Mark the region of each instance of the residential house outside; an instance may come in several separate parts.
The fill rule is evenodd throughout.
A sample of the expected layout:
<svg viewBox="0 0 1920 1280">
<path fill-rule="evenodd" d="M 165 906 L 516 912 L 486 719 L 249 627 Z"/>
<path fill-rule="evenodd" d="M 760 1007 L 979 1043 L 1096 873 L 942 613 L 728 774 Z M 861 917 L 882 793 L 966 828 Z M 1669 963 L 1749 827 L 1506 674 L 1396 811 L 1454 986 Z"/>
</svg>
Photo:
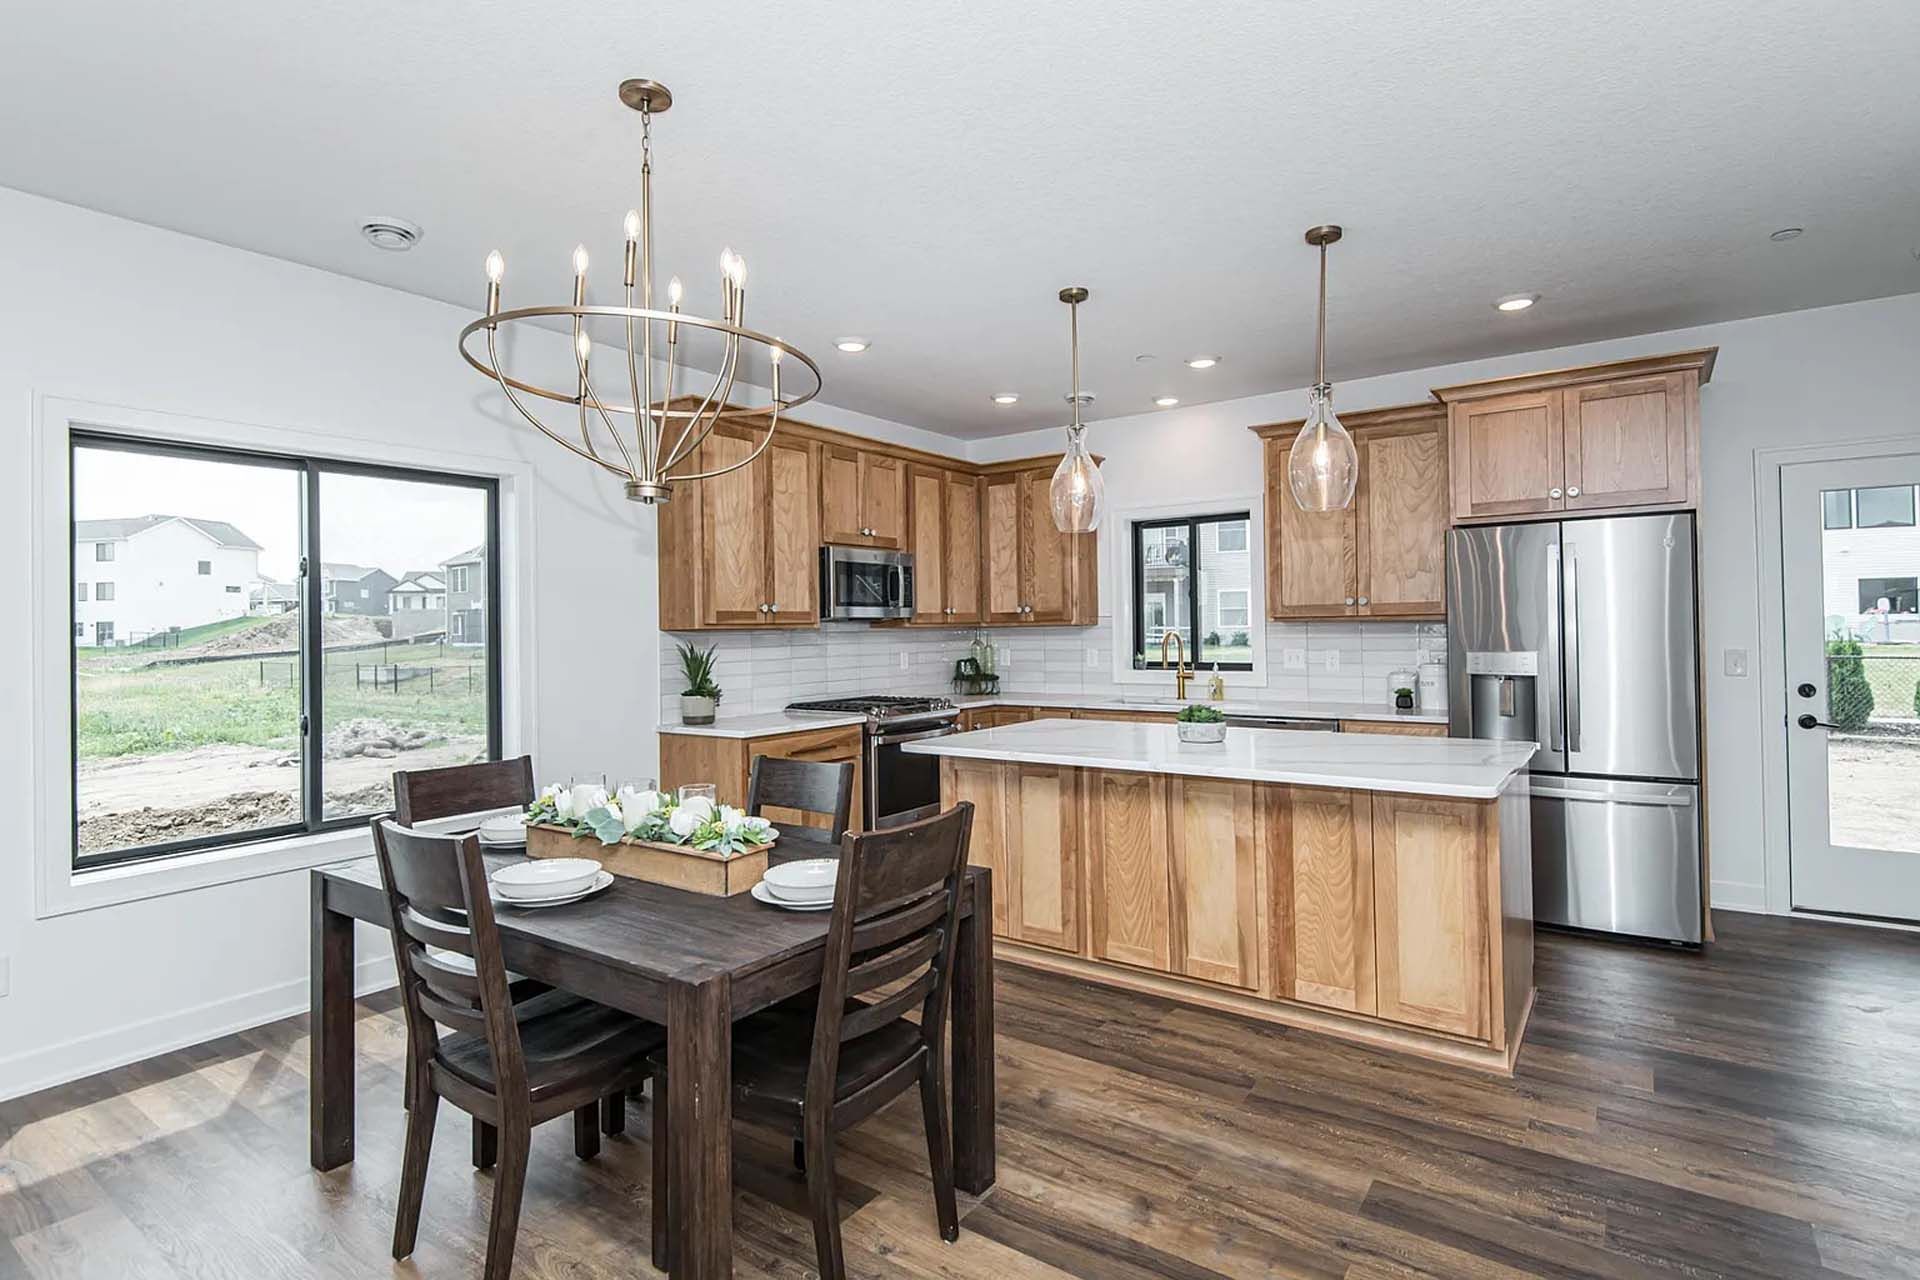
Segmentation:
<svg viewBox="0 0 1920 1280">
<path fill-rule="evenodd" d="M 486 547 L 481 543 L 443 562 L 441 567 L 446 588 L 447 636 L 449 643 L 465 645 L 482 645 L 486 643 L 487 629 L 485 616 L 487 585 Z"/>
<path fill-rule="evenodd" d="M 1231 522 L 1202 522 L 1198 527 L 1200 637 L 1219 635 L 1218 645 L 1231 646 L 1247 644 L 1251 618 L 1249 523 L 1243 520 Z M 1168 627 L 1184 630 L 1189 622 L 1188 577 L 1193 565 L 1185 528 L 1149 529 L 1142 541 L 1143 631 L 1151 650 Z"/>
<path fill-rule="evenodd" d="M 299 606 L 299 589 L 296 583 L 283 583 L 271 578 L 263 577 L 250 586 L 248 596 L 248 614 L 262 616 L 291 612 Z"/>
<path fill-rule="evenodd" d="M 389 594 L 391 634 L 394 639 L 409 639 L 423 635 L 444 634 L 448 627 L 446 584 L 440 570 L 408 570 Z"/>
<path fill-rule="evenodd" d="M 157 633 L 243 616 L 248 611 L 248 586 L 259 581 L 260 545 L 229 522 L 163 514 L 79 521 L 74 522 L 73 575 L 75 643 L 83 645 L 135 644 Z"/>
<path fill-rule="evenodd" d="M 381 569 L 351 564 L 329 562 L 322 565 L 324 608 L 328 615 L 384 616 L 390 612 L 389 596 L 398 579 Z"/>
<path fill-rule="evenodd" d="M 1847 633 L 1865 642 L 1920 645 L 1920 521 L 1916 520 L 1920 498 L 1914 486 L 1888 486 L 1865 489 L 1833 490 L 1823 495 L 1825 533 L 1823 539 L 1824 610 L 1830 631 Z"/>
</svg>

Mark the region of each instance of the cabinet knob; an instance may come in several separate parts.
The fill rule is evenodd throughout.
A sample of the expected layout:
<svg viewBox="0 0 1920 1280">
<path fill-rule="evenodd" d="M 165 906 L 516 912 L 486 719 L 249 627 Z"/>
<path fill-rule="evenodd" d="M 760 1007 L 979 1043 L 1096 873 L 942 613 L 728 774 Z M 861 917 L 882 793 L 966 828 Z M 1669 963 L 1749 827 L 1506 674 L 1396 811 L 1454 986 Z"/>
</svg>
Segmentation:
<svg viewBox="0 0 1920 1280">
<path fill-rule="evenodd" d="M 1552 487 L 1549 492 L 1550 499 L 1560 499 L 1563 495 L 1562 489 L 1558 487 Z"/>
<path fill-rule="evenodd" d="M 1578 497 L 1581 493 L 1580 487 L 1576 486 L 1569 486 L 1566 492 L 1568 497 Z"/>
<path fill-rule="evenodd" d="M 769 604 L 768 609 L 769 613 L 777 614 L 778 610 L 777 604 Z"/>
<path fill-rule="evenodd" d="M 1356 598 L 1350 596 L 1344 598 L 1344 604 L 1348 606 L 1352 606 L 1356 604 Z"/>
<path fill-rule="evenodd" d="M 1365 606 L 1370 603 L 1369 598 L 1365 596 L 1358 597 L 1358 605 Z"/>
</svg>

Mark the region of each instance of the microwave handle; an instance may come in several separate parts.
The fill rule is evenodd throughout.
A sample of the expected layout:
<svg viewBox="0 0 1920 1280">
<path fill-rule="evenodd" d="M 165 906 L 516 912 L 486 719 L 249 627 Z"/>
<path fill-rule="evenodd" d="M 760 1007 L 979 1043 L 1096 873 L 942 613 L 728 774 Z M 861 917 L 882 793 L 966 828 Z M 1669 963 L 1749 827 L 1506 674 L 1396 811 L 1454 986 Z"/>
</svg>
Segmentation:
<svg viewBox="0 0 1920 1280">
<path fill-rule="evenodd" d="M 907 575 L 905 567 L 899 564 L 889 564 L 890 586 L 888 604 L 893 607 L 903 608 L 908 606 L 907 595 Z"/>
</svg>

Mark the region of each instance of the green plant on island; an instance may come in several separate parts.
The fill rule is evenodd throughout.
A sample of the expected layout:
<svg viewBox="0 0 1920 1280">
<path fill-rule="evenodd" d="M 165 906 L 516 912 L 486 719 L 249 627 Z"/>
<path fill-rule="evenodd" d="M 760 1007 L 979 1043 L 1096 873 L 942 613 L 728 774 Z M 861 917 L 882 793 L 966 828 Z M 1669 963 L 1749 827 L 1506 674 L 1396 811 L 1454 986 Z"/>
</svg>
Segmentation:
<svg viewBox="0 0 1920 1280">
<path fill-rule="evenodd" d="M 1194 704 L 1186 707 L 1177 714 L 1177 720 L 1185 723 L 1206 724 L 1223 723 L 1226 718 L 1225 713 L 1214 707 L 1201 704 Z"/>
<path fill-rule="evenodd" d="M 722 692 L 712 676 L 718 646 L 709 647 L 703 651 L 691 643 L 683 642 L 678 647 L 687 686 L 683 691 L 683 696 L 710 698 L 716 702 L 722 698 Z"/>
</svg>

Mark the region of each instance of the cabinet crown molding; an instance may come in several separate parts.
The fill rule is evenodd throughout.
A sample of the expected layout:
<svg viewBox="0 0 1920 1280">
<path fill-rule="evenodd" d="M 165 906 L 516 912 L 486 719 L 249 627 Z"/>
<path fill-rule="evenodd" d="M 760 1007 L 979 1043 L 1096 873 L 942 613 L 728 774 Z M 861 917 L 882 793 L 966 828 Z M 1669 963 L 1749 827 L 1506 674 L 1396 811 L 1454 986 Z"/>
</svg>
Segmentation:
<svg viewBox="0 0 1920 1280">
<path fill-rule="evenodd" d="M 1561 388 L 1592 382 L 1608 382 L 1639 377 L 1696 371 L 1700 386 L 1709 381 L 1718 353 L 1717 346 L 1645 357 L 1518 375 L 1434 388 L 1431 394 L 1444 404 L 1551 388 Z"/>
<path fill-rule="evenodd" d="M 1432 399 L 1421 402 L 1352 412 L 1336 411 L 1340 421 L 1350 432 L 1399 426 L 1427 426 L 1444 422 L 1446 417 L 1445 405 Z M 1306 424 L 1304 418 L 1249 426 L 1248 430 L 1263 438 L 1293 436 Z"/>
</svg>

